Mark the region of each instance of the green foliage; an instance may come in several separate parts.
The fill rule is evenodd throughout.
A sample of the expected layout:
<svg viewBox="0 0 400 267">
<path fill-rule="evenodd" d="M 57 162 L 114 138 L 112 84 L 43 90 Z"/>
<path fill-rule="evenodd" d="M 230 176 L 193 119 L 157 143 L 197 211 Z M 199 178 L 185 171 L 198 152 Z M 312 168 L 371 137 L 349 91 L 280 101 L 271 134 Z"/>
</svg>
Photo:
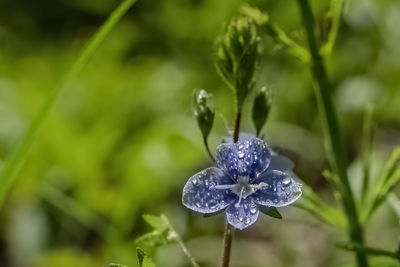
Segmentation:
<svg viewBox="0 0 400 267">
<path fill-rule="evenodd" d="M 199 127 L 205 140 L 208 136 L 213 126 L 214 121 L 215 113 L 214 107 L 212 103 L 213 99 L 213 96 L 202 89 L 198 89 L 193 91 L 194 111 L 194 115 L 197 121 Z"/>
<path fill-rule="evenodd" d="M 336 41 L 339 29 L 340 23 L 342 17 L 345 4 L 345 0 L 331 0 L 330 3 L 330 8 L 326 16 L 326 23 L 327 27 L 325 35 L 327 36 L 326 40 L 322 40 L 324 41 L 321 47 L 321 54 L 325 56 L 330 56 L 332 52 L 334 45 Z"/>
<path fill-rule="evenodd" d="M 168 219 L 163 213 L 159 216 L 149 215 L 147 214 L 142 216 L 145 221 L 153 228 L 153 231 L 145 234 L 136 239 L 136 243 L 140 245 L 146 245 L 151 247 L 164 245 L 172 242 L 175 240 L 170 239 L 171 227 Z"/>
<path fill-rule="evenodd" d="M 139 264 L 140 267 L 156 267 L 156 266 L 153 262 L 151 258 L 145 253 L 145 251 L 138 247 L 136 250 L 137 251 L 137 255 Z"/>
<path fill-rule="evenodd" d="M 311 188 L 304 184 L 302 190 L 303 192 L 302 197 L 299 202 L 294 204 L 295 206 L 308 212 L 319 219 L 323 220 L 323 221 L 332 225 L 340 229 L 345 229 L 346 225 L 345 215 L 341 211 L 327 203 L 316 194 L 315 194 Z"/>
<path fill-rule="evenodd" d="M 272 104 L 272 100 L 271 91 L 266 88 L 268 87 L 262 87 L 260 91 L 255 96 L 253 105 L 252 110 L 252 120 L 254 125 L 256 129 L 256 136 L 259 136 L 263 127 L 265 124 L 268 118 Z"/>
<path fill-rule="evenodd" d="M 373 107 L 369 106 L 366 110 L 364 118 L 363 131 L 363 135 L 362 150 L 361 154 L 362 158 L 364 176 L 363 179 L 362 189 L 361 202 L 363 202 L 367 196 L 369 190 L 370 180 L 370 174 L 372 151 L 374 134 L 373 123 Z"/>
<path fill-rule="evenodd" d="M 271 217 L 278 219 L 282 219 L 282 215 L 279 212 L 277 208 L 273 207 L 259 206 L 259 210 L 263 213 Z"/>
<path fill-rule="evenodd" d="M 236 104 L 238 110 L 241 110 L 244 101 L 254 86 L 254 74 L 259 64 L 262 50 L 261 41 L 257 31 L 256 25 L 253 19 L 247 16 L 239 16 L 229 22 L 225 28 L 223 36 L 222 34 L 217 42 L 217 54 L 216 65 L 218 72 L 222 78 L 233 91 L 235 95 Z"/>
<path fill-rule="evenodd" d="M 110 267 L 126 267 L 128 266 L 116 263 L 111 263 L 107 266 Z"/>
<path fill-rule="evenodd" d="M 344 250 L 360 252 L 365 253 L 372 256 L 381 256 L 388 257 L 396 259 L 400 261 L 400 250 L 394 251 L 394 252 L 386 250 L 363 246 L 364 245 L 354 244 L 338 244 L 337 247 Z"/>
<path fill-rule="evenodd" d="M 1 170 L 0 179 L 0 207 L 15 180 L 27 157 L 27 155 L 30 151 L 49 112 L 56 101 L 59 94 L 68 87 L 89 61 L 103 41 L 122 17 L 137 0 L 124 0 L 112 13 L 108 19 L 93 36 L 88 42 L 75 62 L 59 83 L 54 88 L 49 95 L 36 116 L 30 125 L 29 129 L 17 148 L 13 152 Z"/>
<path fill-rule="evenodd" d="M 280 47 L 284 51 L 288 54 L 293 56 L 305 63 L 309 63 L 310 59 L 310 54 L 304 47 L 299 44 L 294 40 L 288 36 L 284 30 L 283 30 L 277 25 L 272 22 L 266 12 L 262 12 L 258 9 L 247 5 L 243 5 L 241 9 L 241 13 L 252 18 L 256 23 L 259 27 L 262 30 L 272 38 Z"/>
<path fill-rule="evenodd" d="M 365 204 L 362 210 L 363 211 L 362 216 L 363 221 L 368 220 L 371 216 L 381 204 L 385 201 L 388 196 L 400 182 L 400 147 L 397 147 L 392 153 L 390 157 L 386 163 L 380 175 L 373 186 L 373 189 L 367 197 Z"/>
</svg>

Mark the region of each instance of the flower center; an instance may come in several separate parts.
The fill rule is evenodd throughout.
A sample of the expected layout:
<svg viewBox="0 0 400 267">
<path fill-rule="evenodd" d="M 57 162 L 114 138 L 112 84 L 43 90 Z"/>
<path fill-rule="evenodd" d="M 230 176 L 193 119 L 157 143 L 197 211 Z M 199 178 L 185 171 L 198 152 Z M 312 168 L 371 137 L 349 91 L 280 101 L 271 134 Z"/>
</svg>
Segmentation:
<svg viewBox="0 0 400 267">
<path fill-rule="evenodd" d="M 239 176 L 237 180 L 237 184 L 225 185 L 217 185 L 212 187 L 213 189 L 217 189 L 224 190 L 229 189 L 235 194 L 239 197 L 238 205 L 240 205 L 242 199 L 245 199 L 260 189 L 267 188 L 269 185 L 266 183 L 262 182 L 258 184 L 250 184 L 250 178 L 246 176 Z"/>
</svg>

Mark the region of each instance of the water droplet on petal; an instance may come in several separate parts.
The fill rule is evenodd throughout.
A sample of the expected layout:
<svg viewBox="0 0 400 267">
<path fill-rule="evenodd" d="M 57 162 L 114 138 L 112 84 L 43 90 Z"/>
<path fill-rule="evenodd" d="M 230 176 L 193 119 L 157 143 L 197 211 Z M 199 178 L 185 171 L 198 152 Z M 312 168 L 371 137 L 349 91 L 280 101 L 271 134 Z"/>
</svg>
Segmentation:
<svg viewBox="0 0 400 267">
<path fill-rule="evenodd" d="M 197 185 L 197 181 L 198 183 L 197 179 L 193 179 L 192 182 L 193 185 Z"/>
<path fill-rule="evenodd" d="M 285 178 L 282 180 L 282 184 L 285 186 L 289 186 L 291 183 L 292 182 L 290 178 Z"/>
<path fill-rule="evenodd" d="M 251 215 L 252 214 L 256 214 L 257 210 L 255 207 L 252 207 L 250 210 Z"/>
</svg>

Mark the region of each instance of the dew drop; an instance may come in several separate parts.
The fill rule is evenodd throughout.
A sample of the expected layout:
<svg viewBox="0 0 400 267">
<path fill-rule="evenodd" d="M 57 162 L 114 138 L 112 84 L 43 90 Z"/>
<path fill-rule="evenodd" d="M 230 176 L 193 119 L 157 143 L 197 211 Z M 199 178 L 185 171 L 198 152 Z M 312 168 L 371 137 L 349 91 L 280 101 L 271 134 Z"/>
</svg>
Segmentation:
<svg viewBox="0 0 400 267">
<path fill-rule="evenodd" d="M 282 184 L 285 186 L 289 186 L 291 183 L 291 179 L 289 178 L 285 178 L 282 180 Z"/>
<path fill-rule="evenodd" d="M 250 210 L 251 215 L 252 214 L 256 214 L 257 210 L 255 207 L 252 207 Z"/>
<path fill-rule="evenodd" d="M 246 218 L 245 223 L 247 225 L 251 222 L 250 218 Z"/>
<path fill-rule="evenodd" d="M 195 185 L 197 185 L 198 182 L 196 178 L 192 180 L 192 184 Z"/>
</svg>

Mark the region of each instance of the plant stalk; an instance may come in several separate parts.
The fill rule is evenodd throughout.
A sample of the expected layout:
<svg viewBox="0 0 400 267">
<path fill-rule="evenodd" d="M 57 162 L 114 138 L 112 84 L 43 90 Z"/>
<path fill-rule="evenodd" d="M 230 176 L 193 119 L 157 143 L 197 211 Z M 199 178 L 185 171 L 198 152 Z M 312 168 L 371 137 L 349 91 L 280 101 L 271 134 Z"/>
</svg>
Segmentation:
<svg viewBox="0 0 400 267">
<path fill-rule="evenodd" d="M 342 185 L 342 196 L 343 204 L 347 217 L 349 228 L 349 235 L 351 242 L 363 245 L 364 241 L 363 232 L 363 228 L 360 223 L 357 208 L 347 175 L 347 163 L 346 156 L 337 118 L 331 95 L 331 85 L 328 79 L 323 60 L 319 50 L 314 32 L 315 28 L 313 14 L 308 0 L 298 0 L 304 25 L 306 29 L 307 38 L 311 56 L 311 70 L 318 86 L 315 86 L 315 92 L 326 138 L 325 143 L 329 160 L 332 167 L 337 174 Z M 356 257 L 357 263 L 359 267 L 367 267 L 368 265 L 366 254 L 361 251 L 356 251 Z"/>
<path fill-rule="evenodd" d="M 222 267 L 229 267 L 231 250 L 232 243 L 234 231 L 236 229 L 232 226 L 226 221 L 224 233 L 223 250 Z M 241 111 L 238 107 L 235 123 L 234 134 L 234 138 L 233 139 L 235 144 L 239 139 L 240 128 L 241 116 Z"/>
<path fill-rule="evenodd" d="M 239 139 L 240 128 L 241 118 L 241 111 L 238 109 L 235 122 L 235 123 L 234 133 L 233 138 L 235 144 Z"/>
<path fill-rule="evenodd" d="M 229 267 L 230 261 L 231 249 L 233 236 L 235 228 L 232 226 L 226 221 L 225 228 L 224 237 L 224 241 L 223 250 L 224 248 L 223 254 L 222 263 L 221 267 Z"/>
<path fill-rule="evenodd" d="M 209 148 L 208 141 L 206 136 L 203 136 L 203 142 L 207 152 L 211 160 L 214 162 L 216 161 L 214 157 Z"/>
</svg>

